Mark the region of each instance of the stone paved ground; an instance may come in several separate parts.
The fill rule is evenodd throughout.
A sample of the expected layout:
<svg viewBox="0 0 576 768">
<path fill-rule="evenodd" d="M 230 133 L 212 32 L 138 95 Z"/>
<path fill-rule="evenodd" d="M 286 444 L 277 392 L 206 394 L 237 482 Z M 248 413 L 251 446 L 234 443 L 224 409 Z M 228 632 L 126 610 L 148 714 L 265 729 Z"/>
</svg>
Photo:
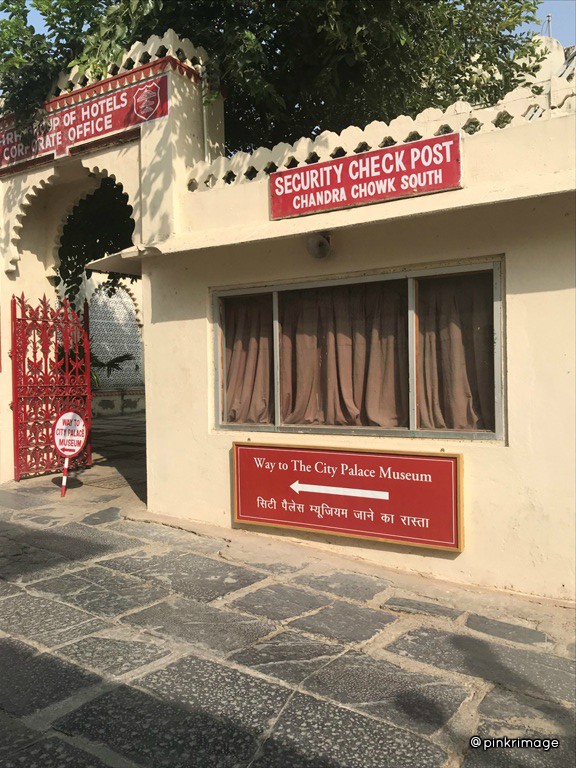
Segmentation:
<svg viewBox="0 0 576 768">
<path fill-rule="evenodd" d="M 94 468 L 82 473 L 61 502 L 53 477 L 40 478 L 0 487 L 0 768 L 456 768 L 561 768 L 574 765 L 574 610 L 552 602 L 462 587 L 382 569 L 279 536 L 194 526 L 191 531 L 144 522 L 143 420 L 121 418 L 98 422 L 94 435 L 99 448 Z M 501 736 L 559 738 L 560 749 L 470 749 L 469 738 L 477 733 L 482 739 Z"/>
</svg>

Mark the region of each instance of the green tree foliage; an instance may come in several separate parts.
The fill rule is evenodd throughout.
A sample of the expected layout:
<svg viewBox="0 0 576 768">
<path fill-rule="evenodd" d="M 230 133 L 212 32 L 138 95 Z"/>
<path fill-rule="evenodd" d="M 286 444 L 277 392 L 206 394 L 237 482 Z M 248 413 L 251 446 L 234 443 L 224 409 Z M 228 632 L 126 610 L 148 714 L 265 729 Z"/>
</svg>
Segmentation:
<svg viewBox="0 0 576 768">
<path fill-rule="evenodd" d="M 114 253 L 131 246 L 134 222 L 131 217 L 132 209 L 128 204 L 128 199 L 121 186 L 111 178 L 105 178 L 97 190 L 79 203 L 70 215 L 64 227 L 59 250 L 59 276 L 63 283 L 65 296 L 75 308 L 85 272 L 85 265 L 110 253 Z M 112 294 L 122 276 L 118 274 L 111 274 L 105 285 L 105 290 Z"/>
<path fill-rule="evenodd" d="M 192 0 L 0 0 L 0 114 L 15 114 L 20 127 L 42 122 L 42 104 L 49 95 L 59 72 L 75 63 L 99 75 L 133 42 L 170 29 L 206 49 L 212 57 L 203 75 L 207 100 L 220 91 L 226 99 L 226 136 L 228 153 L 310 136 L 326 129 L 339 131 L 351 124 L 362 126 L 375 119 L 387 121 L 400 114 L 414 115 L 428 106 L 444 107 L 460 98 L 475 103 L 493 103 L 537 69 L 540 59 L 529 34 L 518 29 L 524 23 L 533 22 L 540 0 Z M 131 212 L 121 187 L 106 179 L 99 190 L 77 206 L 64 229 L 60 251 L 60 274 L 68 299 L 75 304 L 87 262 L 129 246 L 133 228 Z M 38 34 L 28 22 L 28 8 L 34 8 L 42 17 L 47 31 Z M 108 282 L 111 291 L 118 282 L 117 274 Z"/>
<path fill-rule="evenodd" d="M 42 107 L 58 74 L 83 52 L 86 34 L 97 29 L 102 16 L 111 4 L 105 0 L 32 0 L 0 0 L 0 95 L 3 102 L 0 106 L 0 114 L 16 114 L 21 127 L 36 123 L 42 118 Z M 36 9 L 43 18 L 46 32 L 38 34 L 28 22 L 29 7 Z"/>
<path fill-rule="evenodd" d="M 288 141 L 326 129 L 338 131 L 351 124 L 362 125 L 376 119 L 388 120 L 399 114 L 413 115 L 429 106 L 444 107 L 460 98 L 476 103 L 493 102 L 525 79 L 538 66 L 538 55 L 528 33 L 518 29 L 524 22 L 533 22 L 540 0 L 193 0 L 119 0 L 33 0 L 29 3 L 43 15 L 48 32 L 39 35 L 27 24 L 25 0 L 0 0 L 0 7 L 9 17 L 0 21 L 0 91 L 5 97 L 4 111 L 28 120 L 49 91 L 57 72 L 73 61 L 100 73 L 129 43 L 170 29 L 204 47 L 213 57 L 205 75 L 208 92 L 222 91 L 226 99 L 226 131 L 228 152 Z"/>
</svg>

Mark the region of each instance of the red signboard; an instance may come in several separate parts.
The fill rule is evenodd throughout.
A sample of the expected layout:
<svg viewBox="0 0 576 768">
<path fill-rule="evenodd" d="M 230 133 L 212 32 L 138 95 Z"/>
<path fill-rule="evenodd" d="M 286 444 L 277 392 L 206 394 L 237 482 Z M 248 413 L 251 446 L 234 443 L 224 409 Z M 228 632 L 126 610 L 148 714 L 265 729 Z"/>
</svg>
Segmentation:
<svg viewBox="0 0 576 768">
<path fill-rule="evenodd" d="M 460 518 L 461 496 L 459 470 L 460 457 L 456 455 L 403 454 L 326 449 L 281 447 L 248 443 L 235 443 L 235 522 L 299 529 L 379 540 L 414 546 L 460 551 L 463 545 Z"/>
<path fill-rule="evenodd" d="M 19 133 L 6 121 L 0 122 L 0 169 L 6 168 L 44 156 L 65 156 L 74 146 L 107 136 L 164 116 L 168 115 L 168 80 L 166 74 L 116 89 L 49 112 L 47 116 L 47 128 L 36 136 L 31 143 L 23 141 Z"/>
<path fill-rule="evenodd" d="M 271 219 L 278 219 L 374 203 L 392 199 L 426 194 L 460 188 L 461 180 L 460 134 L 454 133 L 353 155 L 326 162 L 307 165 L 270 174 L 270 197 Z"/>
</svg>

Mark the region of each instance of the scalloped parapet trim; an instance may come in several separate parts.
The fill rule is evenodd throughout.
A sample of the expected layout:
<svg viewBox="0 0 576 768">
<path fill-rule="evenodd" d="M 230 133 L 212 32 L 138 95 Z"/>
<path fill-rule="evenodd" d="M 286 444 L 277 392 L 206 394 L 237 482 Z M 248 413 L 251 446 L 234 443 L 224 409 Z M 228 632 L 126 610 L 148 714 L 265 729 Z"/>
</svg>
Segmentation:
<svg viewBox="0 0 576 768">
<path fill-rule="evenodd" d="M 100 77 L 94 76 L 89 70 L 84 72 L 77 66 L 61 73 L 51 94 L 51 98 L 71 93 L 110 78 L 129 72 L 135 68 L 148 64 L 168 56 L 176 59 L 186 66 L 195 70 L 199 76 L 208 57 L 206 51 L 201 47 L 194 46 L 189 39 L 181 39 L 173 30 L 169 30 L 161 37 L 156 35 L 152 36 L 145 42 L 137 41 L 109 65 L 106 72 Z"/>
<path fill-rule="evenodd" d="M 252 153 L 239 152 L 230 157 L 220 157 L 211 163 L 201 162 L 192 168 L 188 178 L 188 189 L 193 192 L 202 191 L 266 179 L 271 172 L 329 160 L 344 156 L 453 132 L 461 131 L 470 135 L 491 133 L 511 127 L 516 127 L 576 112 L 576 88 L 573 78 L 555 76 L 545 83 L 542 94 L 534 95 L 529 87 L 519 87 L 509 93 L 495 106 L 476 108 L 464 101 L 457 101 L 446 109 L 428 108 L 413 118 L 401 115 L 389 123 L 373 121 L 364 128 L 349 126 L 339 134 L 326 130 L 314 138 L 301 138 L 293 144 L 281 143 L 271 148 L 260 147 Z"/>
</svg>

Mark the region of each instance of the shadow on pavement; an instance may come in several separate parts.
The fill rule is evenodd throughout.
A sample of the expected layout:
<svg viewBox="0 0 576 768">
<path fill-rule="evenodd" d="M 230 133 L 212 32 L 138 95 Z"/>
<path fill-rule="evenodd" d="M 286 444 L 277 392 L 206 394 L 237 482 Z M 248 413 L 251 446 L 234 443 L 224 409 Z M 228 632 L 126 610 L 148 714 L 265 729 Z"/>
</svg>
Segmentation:
<svg viewBox="0 0 576 768">
<path fill-rule="evenodd" d="M 146 503 L 147 498 L 146 485 L 146 423 L 144 415 L 99 418 L 93 420 L 91 433 L 93 460 L 92 468 L 79 471 L 76 476 L 87 485 L 110 490 L 129 486 L 141 502 Z"/>
<path fill-rule="evenodd" d="M 0 768 L 102 768 L 109 765 L 96 758 L 100 744 L 145 768 L 160 766 L 175 768 L 248 768 L 341 768 L 343 762 L 304 753 L 296 745 L 284 744 L 274 738 L 264 739 L 268 724 L 266 720 L 251 728 L 225 716 L 216 716 L 200 707 L 165 701 L 149 693 L 122 683 L 105 682 L 102 677 L 47 653 L 39 653 L 24 643 L 8 639 L 0 639 L 0 667 L 3 684 L 0 689 L 0 717 Z M 62 734 L 87 740 L 89 752 L 60 738 Z M 281 688 L 283 699 L 270 714 L 277 718 L 291 693 Z M 73 696 L 89 698 L 88 702 L 74 709 Z M 67 700 L 67 704 L 55 708 L 54 704 Z M 33 714 L 42 711 L 41 717 Z"/>
</svg>

